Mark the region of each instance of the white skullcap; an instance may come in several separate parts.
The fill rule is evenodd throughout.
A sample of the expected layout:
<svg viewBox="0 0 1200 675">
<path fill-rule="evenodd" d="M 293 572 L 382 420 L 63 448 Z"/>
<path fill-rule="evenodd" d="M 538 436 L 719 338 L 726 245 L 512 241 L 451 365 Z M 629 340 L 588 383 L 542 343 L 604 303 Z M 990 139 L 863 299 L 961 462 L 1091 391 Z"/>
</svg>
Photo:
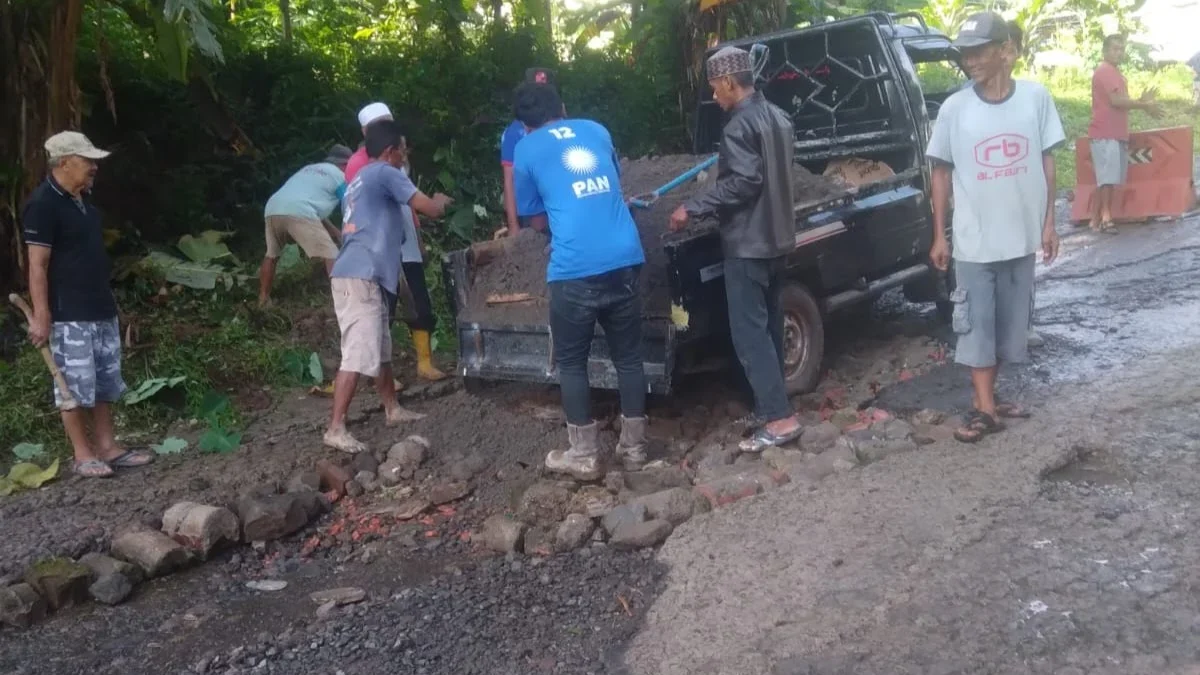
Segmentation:
<svg viewBox="0 0 1200 675">
<path fill-rule="evenodd" d="M 384 117 L 390 117 L 393 115 L 387 105 L 381 102 L 375 102 L 368 105 L 361 109 L 357 116 L 361 126 L 364 127 L 374 121 Z"/>
</svg>

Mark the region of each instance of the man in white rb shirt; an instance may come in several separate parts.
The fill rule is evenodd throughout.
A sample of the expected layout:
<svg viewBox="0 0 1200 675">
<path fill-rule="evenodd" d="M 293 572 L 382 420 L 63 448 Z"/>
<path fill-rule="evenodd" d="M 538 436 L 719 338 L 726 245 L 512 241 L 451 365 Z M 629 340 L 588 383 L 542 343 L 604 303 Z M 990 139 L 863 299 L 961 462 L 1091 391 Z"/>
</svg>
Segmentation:
<svg viewBox="0 0 1200 675">
<path fill-rule="evenodd" d="M 932 193 L 935 233 L 930 255 L 935 267 L 946 270 L 953 254 L 957 287 L 953 293 L 956 361 L 971 368 L 974 406 L 963 427 L 955 431 L 957 440 L 970 443 L 1003 429 L 1000 419 L 1028 417 L 1030 413 L 1019 404 L 997 401 L 995 391 L 998 362 L 1025 362 L 1036 256 L 1040 248 L 1047 263 L 1057 257 L 1059 241 L 1054 225 L 1055 164 L 1051 151 L 1066 141 L 1062 125 L 1049 92 L 1039 83 L 1013 80 L 1009 23 L 991 11 L 969 16 L 954 43 L 962 52 L 964 65 L 975 85 L 951 95 L 940 109 L 927 152 L 933 164 Z M 954 198 L 953 223 L 953 252 L 947 236 L 951 194 Z"/>
</svg>

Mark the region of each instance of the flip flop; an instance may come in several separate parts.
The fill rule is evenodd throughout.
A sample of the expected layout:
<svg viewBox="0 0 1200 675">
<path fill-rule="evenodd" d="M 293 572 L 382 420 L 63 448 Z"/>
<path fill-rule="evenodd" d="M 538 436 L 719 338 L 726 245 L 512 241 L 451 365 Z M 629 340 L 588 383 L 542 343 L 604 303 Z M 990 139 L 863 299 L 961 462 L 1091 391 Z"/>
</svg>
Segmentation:
<svg viewBox="0 0 1200 675">
<path fill-rule="evenodd" d="M 955 439 L 963 443 L 976 443 L 984 437 L 1004 430 L 1004 425 L 991 416 L 978 410 L 973 410 L 967 417 L 965 425 L 954 432 Z"/>
<path fill-rule="evenodd" d="M 111 467 L 106 463 L 97 459 L 76 461 L 73 466 L 73 473 L 79 476 L 87 478 L 107 478 L 112 477 L 115 473 Z"/>
<path fill-rule="evenodd" d="M 803 433 L 803 427 L 799 426 L 793 431 L 782 435 L 778 435 L 770 431 L 765 426 L 760 428 L 749 438 L 739 443 L 739 451 L 749 453 L 760 453 L 770 447 L 776 447 L 793 441 L 801 437 Z"/>
<path fill-rule="evenodd" d="M 127 450 L 117 457 L 108 461 L 108 465 L 113 468 L 135 468 L 145 466 L 154 462 L 154 456 L 144 452 L 132 450 Z"/>
</svg>

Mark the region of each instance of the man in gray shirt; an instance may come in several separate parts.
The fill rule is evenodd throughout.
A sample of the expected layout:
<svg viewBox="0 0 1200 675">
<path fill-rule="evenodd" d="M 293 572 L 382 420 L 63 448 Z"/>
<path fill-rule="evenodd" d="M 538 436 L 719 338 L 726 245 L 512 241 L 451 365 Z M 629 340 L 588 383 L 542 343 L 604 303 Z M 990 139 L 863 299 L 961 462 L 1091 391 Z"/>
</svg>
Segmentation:
<svg viewBox="0 0 1200 675">
<path fill-rule="evenodd" d="M 349 453 L 363 452 L 367 448 L 346 430 L 344 420 L 361 375 L 373 377 L 384 408 L 388 425 L 422 417 L 400 407 L 396 399 L 391 361 L 392 355 L 390 324 L 401 273 L 402 251 L 406 242 L 413 240 L 412 217 L 401 207 L 406 206 L 431 217 L 441 217 L 451 200 L 441 193 L 430 198 L 419 191 L 401 169 L 405 162 L 407 145 L 396 121 L 384 120 L 367 127 L 366 149 L 371 162 L 358 173 L 347 188 L 343 208 L 343 245 L 331 271 L 331 289 L 340 332 L 341 362 L 335 381 L 333 412 L 330 425 L 323 438 L 325 445 Z"/>
<path fill-rule="evenodd" d="M 1008 24 L 992 11 L 969 16 L 955 41 L 975 86 L 950 96 L 940 110 L 926 154 L 933 161 L 932 194 L 935 234 L 930 257 L 937 268 L 947 270 L 952 256 L 946 228 L 953 193 L 953 255 L 957 285 L 951 298 L 954 303 L 954 329 L 958 336 L 955 361 L 970 367 L 974 392 L 972 413 L 955 435 L 961 442 L 974 442 L 1003 428 L 999 418 L 1027 417 L 1030 413 L 1019 405 L 996 401 L 995 386 L 998 362 L 1025 362 L 1036 253 L 1040 248 L 1047 263 L 1057 256 L 1059 241 L 1054 226 L 1055 165 L 1051 151 L 1065 141 L 1062 125 L 1049 92 L 1038 83 L 1012 80 Z"/>
</svg>

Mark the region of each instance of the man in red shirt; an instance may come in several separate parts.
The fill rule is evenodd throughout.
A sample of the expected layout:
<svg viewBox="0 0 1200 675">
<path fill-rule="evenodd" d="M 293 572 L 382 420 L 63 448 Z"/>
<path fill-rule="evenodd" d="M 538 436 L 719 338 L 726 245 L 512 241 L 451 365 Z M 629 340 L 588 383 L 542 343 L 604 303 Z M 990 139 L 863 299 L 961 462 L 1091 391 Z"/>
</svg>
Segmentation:
<svg viewBox="0 0 1200 675">
<path fill-rule="evenodd" d="M 1096 232 L 1113 232 L 1111 205 L 1114 187 L 1125 182 L 1127 165 L 1127 147 L 1129 135 L 1128 111 L 1135 109 L 1143 110 L 1156 118 L 1161 109 L 1154 99 L 1155 91 L 1149 88 L 1137 100 L 1130 98 L 1126 81 L 1118 68 L 1125 55 L 1126 42 L 1123 35 L 1109 35 L 1103 42 L 1103 60 L 1094 73 L 1092 83 L 1092 117 L 1088 133 L 1097 182 L 1097 191 L 1092 206 L 1090 226 Z"/>
</svg>

